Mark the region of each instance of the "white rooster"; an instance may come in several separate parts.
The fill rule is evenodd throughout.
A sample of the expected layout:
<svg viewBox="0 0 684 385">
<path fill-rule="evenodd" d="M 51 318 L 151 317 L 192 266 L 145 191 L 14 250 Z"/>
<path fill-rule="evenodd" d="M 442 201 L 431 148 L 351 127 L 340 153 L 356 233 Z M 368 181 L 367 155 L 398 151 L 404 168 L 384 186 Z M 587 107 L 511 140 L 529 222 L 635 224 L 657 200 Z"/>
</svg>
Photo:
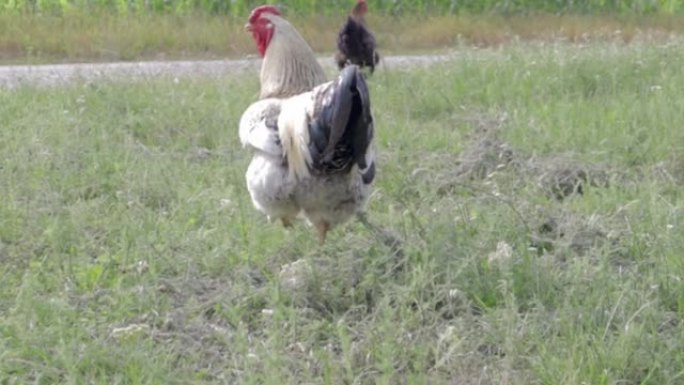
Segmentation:
<svg viewBox="0 0 684 385">
<path fill-rule="evenodd" d="M 362 209 L 368 198 L 375 175 L 375 161 L 373 141 L 373 121 L 367 84 L 358 67 L 350 66 L 344 69 L 334 81 L 321 84 L 324 74 L 311 49 L 292 26 L 279 16 L 277 8 L 263 5 L 252 12 L 248 29 L 252 32 L 259 51 L 264 57 L 261 74 L 261 99 L 248 107 L 241 117 L 239 131 L 241 143 L 253 151 L 253 157 L 246 174 L 247 186 L 255 207 L 273 220 L 278 219 L 288 227 L 296 217 L 303 216 L 316 228 L 321 244 L 325 241 L 327 232 L 334 226 L 344 222 Z"/>
</svg>

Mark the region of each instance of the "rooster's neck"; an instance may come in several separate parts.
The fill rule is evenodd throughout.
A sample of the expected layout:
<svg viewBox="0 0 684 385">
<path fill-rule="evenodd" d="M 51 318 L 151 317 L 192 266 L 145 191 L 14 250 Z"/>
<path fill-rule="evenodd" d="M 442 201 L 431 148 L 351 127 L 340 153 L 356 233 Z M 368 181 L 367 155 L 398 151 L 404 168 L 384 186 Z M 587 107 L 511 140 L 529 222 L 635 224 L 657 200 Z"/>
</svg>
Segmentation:
<svg viewBox="0 0 684 385">
<path fill-rule="evenodd" d="M 289 30 L 285 28 L 275 32 L 265 53 L 261 71 L 261 99 L 272 97 L 281 98 L 287 97 L 310 91 L 313 87 L 326 81 L 325 75 L 312 50 L 306 42 L 294 29 Z"/>
</svg>

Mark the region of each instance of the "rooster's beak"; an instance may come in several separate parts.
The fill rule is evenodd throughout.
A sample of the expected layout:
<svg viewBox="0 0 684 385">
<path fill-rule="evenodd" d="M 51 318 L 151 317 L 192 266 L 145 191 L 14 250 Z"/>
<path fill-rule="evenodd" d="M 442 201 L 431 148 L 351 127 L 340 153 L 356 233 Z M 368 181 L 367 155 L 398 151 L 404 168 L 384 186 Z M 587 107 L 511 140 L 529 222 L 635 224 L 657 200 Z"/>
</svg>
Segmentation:
<svg viewBox="0 0 684 385">
<path fill-rule="evenodd" d="M 251 24 L 247 23 L 244 27 L 245 31 L 251 32 L 252 31 L 252 27 Z"/>
</svg>

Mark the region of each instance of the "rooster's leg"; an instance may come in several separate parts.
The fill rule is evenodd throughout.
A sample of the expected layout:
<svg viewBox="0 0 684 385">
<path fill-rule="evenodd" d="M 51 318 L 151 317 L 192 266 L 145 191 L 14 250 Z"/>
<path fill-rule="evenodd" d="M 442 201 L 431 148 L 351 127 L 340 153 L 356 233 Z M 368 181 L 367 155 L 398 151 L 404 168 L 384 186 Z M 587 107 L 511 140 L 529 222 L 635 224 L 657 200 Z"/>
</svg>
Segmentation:
<svg viewBox="0 0 684 385">
<path fill-rule="evenodd" d="M 320 222 L 314 227 L 316 227 L 318 234 L 319 240 L 319 244 L 322 245 L 325 243 L 326 236 L 328 231 L 329 231 L 330 227 L 329 223 L 325 222 Z"/>
</svg>

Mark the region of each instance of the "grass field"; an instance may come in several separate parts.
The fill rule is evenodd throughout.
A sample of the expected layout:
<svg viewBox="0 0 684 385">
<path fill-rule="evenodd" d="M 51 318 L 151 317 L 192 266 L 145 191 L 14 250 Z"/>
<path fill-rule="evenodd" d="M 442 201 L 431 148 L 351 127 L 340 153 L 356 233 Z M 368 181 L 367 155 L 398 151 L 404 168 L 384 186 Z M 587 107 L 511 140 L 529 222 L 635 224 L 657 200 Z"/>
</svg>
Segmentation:
<svg viewBox="0 0 684 385">
<path fill-rule="evenodd" d="M 243 178 L 249 155 L 238 146 L 237 122 L 243 109 L 258 96 L 257 75 L 205 80 L 160 79 L 146 82 L 75 85 L 64 88 L 1 90 L 0 173 L 0 384 L 282 384 L 286 383 L 359 384 L 680 384 L 684 382 L 684 189 L 684 43 L 675 39 L 663 43 L 511 44 L 496 50 L 464 49 L 454 62 L 423 69 L 377 73 L 370 81 L 380 157 L 376 190 L 368 208 L 368 218 L 383 230 L 372 232 L 355 221 L 334 231 L 325 247 L 317 246 L 314 233 L 302 223 L 289 231 L 268 223 L 251 207 Z"/>
</svg>

